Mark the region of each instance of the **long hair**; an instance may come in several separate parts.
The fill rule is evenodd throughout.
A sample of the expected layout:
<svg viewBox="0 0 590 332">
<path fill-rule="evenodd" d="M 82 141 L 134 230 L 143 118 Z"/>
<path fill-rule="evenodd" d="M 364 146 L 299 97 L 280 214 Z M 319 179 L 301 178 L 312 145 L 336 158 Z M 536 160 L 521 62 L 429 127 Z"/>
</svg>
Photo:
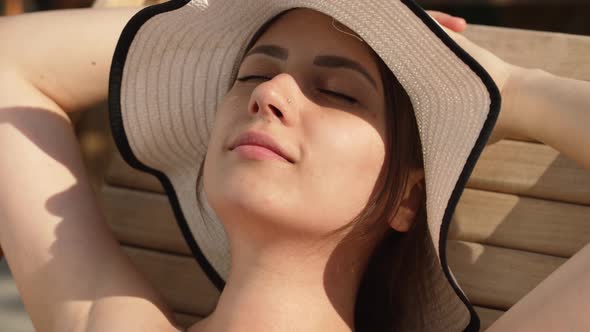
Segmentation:
<svg viewBox="0 0 590 332">
<path fill-rule="evenodd" d="M 406 232 L 399 232 L 389 227 L 389 222 L 397 213 L 407 186 L 408 175 L 412 169 L 423 169 L 422 148 L 416 120 L 410 98 L 395 76 L 379 56 L 373 52 L 374 58 L 378 65 L 384 89 L 386 132 L 386 150 L 384 162 L 374 189 L 364 209 L 350 222 L 326 235 L 326 239 L 352 228 L 355 234 L 347 239 L 374 239 L 374 233 L 382 234 L 372 252 L 358 289 L 355 307 L 355 331 L 364 332 L 376 332 L 419 331 L 423 330 L 423 318 L 420 311 L 426 301 L 424 285 L 429 240 L 431 241 L 427 229 L 425 201 L 421 204 L 411 228 Z M 265 23 L 254 35 L 246 49 L 250 49 L 261 35 L 280 17 L 289 11 L 285 11 Z M 204 158 L 201 162 L 196 184 L 199 191 L 202 187 Z M 203 216 L 207 216 L 201 196 L 197 194 L 197 203 Z"/>
<path fill-rule="evenodd" d="M 381 174 L 365 209 L 371 213 L 361 213 L 362 218 L 354 221 L 346 227 L 353 227 L 355 223 L 362 223 L 373 229 L 381 229 L 384 234 L 373 250 L 358 290 L 355 308 L 355 331 L 372 332 L 422 331 L 424 318 L 421 311 L 427 300 L 424 282 L 427 278 L 426 270 L 431 239 L 428 232 L 425 201 L 423 198 L 410 229 L 405 232 L 399 232 L 389 227 L 389 222 L 398 212 L 402 197 L 406 190 L 408 175 L 411 169 L 423 169 L 422 149 L 418 128 L 410 98 L 392 72 L 376 54 L 385 93 L 387 132 L 386 155 Z"/>
</svg>

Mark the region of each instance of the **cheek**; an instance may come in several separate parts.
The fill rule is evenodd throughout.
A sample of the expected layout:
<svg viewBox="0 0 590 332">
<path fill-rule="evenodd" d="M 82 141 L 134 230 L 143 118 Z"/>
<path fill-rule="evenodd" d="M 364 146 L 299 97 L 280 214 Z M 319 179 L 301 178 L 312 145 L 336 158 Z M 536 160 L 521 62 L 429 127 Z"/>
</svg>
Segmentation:
<svg viewBox="0 0 590 332">
<path fill-rule="evenodd" d="M 248 101 L 247 97 L 231 92 L 225 97 L 219 105 L 216 111 L 207 147 L 207 154 L 209 155 L 211 151 L 214 151 L 211 156 L 215 158 L 215 154 L 223 148 L 223 144 L 228 144 L 227 140 L 231 138 L 232 130 L 239 122 L 241 116 L 245 116 L 247 112 L 243 109 L 246 107 Z"/>
<path fill-rule="evenodd" d="M 309 177 L 306 177 L 306 184 L 315 197 L 309 201 L 324 202 L 320 205 L 341 212 L 333 217 L 343 219 L 335 222 L 347 222 L 364 208 L 377 180 L 383 164 L 385 153 L 385 145 L 380 130 L 368 122 L 350 115 L 337 120 L 310 122 L 315 124 L 307 128 L 308 134 L 306 134 L 314 144 L 309 147 Z"/>
<path fill-rule="evenodd" d="M 235 124 L 239 116 L 238 107 L 245 102 L 238 96 L 229 94 L 219 105 L 215 116 L 207 145 L 207 150 L 206 159 L 204 165 L 203 183 L 208 197 L 213 194 L 219 183 L 223 178 L 223 171 L 220 166 L 222 161 L 224 150 L 224 144 L 227 144 L 230 137 L 231 129 L 235 128 Z"/>
</svg>

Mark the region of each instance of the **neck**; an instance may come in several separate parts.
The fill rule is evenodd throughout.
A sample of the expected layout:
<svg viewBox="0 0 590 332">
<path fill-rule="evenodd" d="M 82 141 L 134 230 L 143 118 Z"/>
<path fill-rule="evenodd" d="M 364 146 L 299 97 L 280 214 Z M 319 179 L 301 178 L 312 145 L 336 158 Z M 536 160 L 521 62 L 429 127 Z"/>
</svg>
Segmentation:
<svg viewBox="0 0 590 332">
<path fill-rule="evenodd" d="M 354 309 L 357 288 L 364 269 L 362 264 L 355 264 L 359 252 L 358 247 L 347 245 L 313 244 L 306 241 L 282 238 L 265 241 L 241 238 L 237 239 L 229 237 L 232 248 L 232 269 L 214 312 L 195 326 L 195 331 L 203 332 L 210 331 L 222 332 L 243 331 L 350 331 L 354 330 Z"/>
</svg>

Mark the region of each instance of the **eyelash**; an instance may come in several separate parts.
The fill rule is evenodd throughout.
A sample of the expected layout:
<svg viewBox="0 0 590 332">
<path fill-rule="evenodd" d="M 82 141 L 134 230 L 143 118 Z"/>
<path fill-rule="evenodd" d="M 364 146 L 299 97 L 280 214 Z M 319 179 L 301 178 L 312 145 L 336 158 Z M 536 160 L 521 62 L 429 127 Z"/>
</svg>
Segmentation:
<svg viewBox="0 0 590 332">
<path fill-rule="evenodd" d="M 350 104 L 357 104 L 358 100 L 350 96 L 334 91 L 323 89 L 318 89 L 319 92 L 338 98 Z M 270 80 L 271 78 L 266 76 L 258 75 L 249 75 L 243 77 L 237 78 L 238 81 L 243 82 L 250 81 L 254 79 L 263 80 Z"/>
</svg>

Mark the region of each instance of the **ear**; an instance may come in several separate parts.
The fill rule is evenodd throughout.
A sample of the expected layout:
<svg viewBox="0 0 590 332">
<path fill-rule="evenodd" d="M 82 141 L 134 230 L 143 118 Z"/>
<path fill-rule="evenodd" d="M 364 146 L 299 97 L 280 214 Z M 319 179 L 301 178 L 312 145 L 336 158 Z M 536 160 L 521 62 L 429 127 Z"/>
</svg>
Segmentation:
<svg viewBox="0 0 590 332">
<path fill-rule="evenodd" d="M 409 174 L 408 181 L 404 195 L 397 213 L 390 222 L 390 226 L 394 229 L 400 232 L 407 232 L 411 227 L 415 219 L 418 210 L 423 202 L 425 195 L 425 190 L 424 171 L 421 169 L 412 169 Z"/>
</svg>

